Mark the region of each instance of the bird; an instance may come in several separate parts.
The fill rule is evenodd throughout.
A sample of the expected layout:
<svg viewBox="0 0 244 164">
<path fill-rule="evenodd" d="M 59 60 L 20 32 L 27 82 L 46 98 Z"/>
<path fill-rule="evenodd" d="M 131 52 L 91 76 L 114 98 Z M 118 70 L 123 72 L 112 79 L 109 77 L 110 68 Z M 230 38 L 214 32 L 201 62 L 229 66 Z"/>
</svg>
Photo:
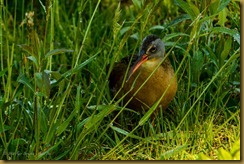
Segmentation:
<svg viewBox="0 0 244 164">
<path fill-rule="evenodd" d="M 116 96 L 116 99 L 119 99 L 123 97 L 123 102 L 128 105 L 125 107 L 141 112 L 146 112 L 161 98 L 160 102 L 157 109 L 161 109 L 165 110 L 176 95 L 178 85 L 176 76 L 173 68 L 167 56 L 166 58 L 165 47 L 164 43 L 157 35 L 151 34 L 144 38 L 140 47 L 139 52 L 132 57 L 132 61 L 130 62 L 131 55 L 124 58 L 119 62 L 114 64 L 114 66 L 109 77 L 109 87 L 113 96 Z M 129 67 L 129 71 L 127 71 L 128 65 Z M 160 97 L 164 94 L 163 98 Z"/>
</svg>

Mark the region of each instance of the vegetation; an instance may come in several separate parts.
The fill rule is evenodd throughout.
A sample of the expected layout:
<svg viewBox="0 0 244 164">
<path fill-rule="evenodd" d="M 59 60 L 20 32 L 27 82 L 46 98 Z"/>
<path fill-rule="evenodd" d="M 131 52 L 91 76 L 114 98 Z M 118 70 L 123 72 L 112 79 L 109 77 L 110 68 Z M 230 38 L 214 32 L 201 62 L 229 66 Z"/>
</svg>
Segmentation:
<svg viewBox="0 0 244 164">
<path fill-rule="evenodd" d="M 208 159 L 240 159 L 240 0 L 205 0 L 201 1 L 189 0 L 185 1 L 181 0 L 149 1 L 143 0 L 121 1 L 103 0 L 93 1 L 83 0 L 71 1 L 49 0 L 45 1 L 7 0 L 0 0 L 1 5 L 0 20 L 0 124 L 0 158 L 6 160 L 17 160 L 21 159 L 36 160 L 110 160 L 185 160 Z M 143 38 L 147 35 L 152 33 L 158 35 L 165 43 L 167 52 L 177 75 L 179 85 L 177 95 L 167 110 L 158 114 L 153 126 L 149 117 L 150 113 L 141 114 L 124 107 L 120 100 L 115 100 L 110 94 L 108 83 L 108 78 L 114 63 L 126 56 L 137 52 Z"/>
</svg>

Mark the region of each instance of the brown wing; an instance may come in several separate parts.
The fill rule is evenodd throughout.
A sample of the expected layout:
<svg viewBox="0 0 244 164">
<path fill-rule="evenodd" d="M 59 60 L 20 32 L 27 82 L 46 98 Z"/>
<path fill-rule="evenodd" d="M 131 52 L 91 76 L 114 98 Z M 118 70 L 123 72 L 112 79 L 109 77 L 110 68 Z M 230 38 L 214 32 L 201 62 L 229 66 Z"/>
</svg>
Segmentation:
<svg viewBox="0 0 244 164">
<path fill-rule="evenodd" d="M 132 58 L 131 64 L 130 61 L 131 56 L 129 56 L 122 58 L 120 62 L 116 63 L 115 64 L 115 65 L 109 77 L 109 85 L 111 93 L 112 91 L 113 96 L 116 92 L 121 86 L 123 80 L 129 63 L 130 63 L 130 67 L 132 66 L 137 59 L 138 56 L 137 55 L 133 55 Z"/>
</svg>

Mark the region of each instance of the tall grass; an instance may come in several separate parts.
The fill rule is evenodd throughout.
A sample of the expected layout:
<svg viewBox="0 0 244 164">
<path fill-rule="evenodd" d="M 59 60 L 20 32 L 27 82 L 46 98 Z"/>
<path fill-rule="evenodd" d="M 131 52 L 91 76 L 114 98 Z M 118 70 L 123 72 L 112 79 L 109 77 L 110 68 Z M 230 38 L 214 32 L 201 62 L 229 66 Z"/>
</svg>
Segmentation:
<svg viewBox="0 0 244 164">
<path fill-rule="evenodd" d="M 170 1 L 156 1 L 151 2 L 134 0 L 130 2 L 124 1 L 120 3 L 108 0 L 100 1 L 69 1 L 49 0 L 44 3 L 40 1 L 1 1 L 0 26 L 1 59 L 0 74 L 1 81 L 0 90 L 0 159 L 11 160 L 27 159 L 32 160 L 58 160 L 62 159 L 81 160 L 111 159 L 136 160 L 155 159 L 159 160 L 172 159 L 240 159 L 240 26 L 240 8 L 239 1 L 184 1 L 180 0 Z M 166 111 L 160 111 L 156 118 L 154 127 L 149 118 L 154 106 L 145 115 L 126 108 L 122 102 L 123 98 L 118 100 L 111 96 L 108 85 L 108 78 L 115 62 L 119 61 L 124 57 L 137 52 L 143 38 L 150 33 L 158 35 L 165 43 L 167 53 L 175 70 L 179 84 L 177 93 L 175 98 Z"/>
</svg>

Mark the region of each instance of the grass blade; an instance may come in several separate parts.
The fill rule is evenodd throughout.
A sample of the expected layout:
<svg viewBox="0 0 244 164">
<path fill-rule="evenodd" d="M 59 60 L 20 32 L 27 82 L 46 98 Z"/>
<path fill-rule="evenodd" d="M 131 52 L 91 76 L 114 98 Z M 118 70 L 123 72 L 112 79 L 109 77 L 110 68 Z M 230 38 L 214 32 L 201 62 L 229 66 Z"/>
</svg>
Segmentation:
<svg viewBox="0 0 244 164">
<path fill-rule="evenodd" d="M 185 145 L 177 146 L 177 147 L 163 153 L 161 156 L 160 160 L 164 160 L 168 159 L 181 151 L 185 150 L 187 147 L 186 143 Z"/>
<path fill-rule="evenodd" d="M 32 85 L 30 81 L 24 74 L 20 76 L 17 81 L 20 83 L 24 84 L 27 88 L 28 88 L 34 93 L 35 90 L 33 84 Z"/>
<path fill-rule="evenodd" d="M 75 51 L 68 49 L 62 48 L 60 49 L 55 49 L 48 52 L 45 56 L 45 58 L 47 58 L 51 56 L 63 53 L 70 53 Z"/>
</svg>

